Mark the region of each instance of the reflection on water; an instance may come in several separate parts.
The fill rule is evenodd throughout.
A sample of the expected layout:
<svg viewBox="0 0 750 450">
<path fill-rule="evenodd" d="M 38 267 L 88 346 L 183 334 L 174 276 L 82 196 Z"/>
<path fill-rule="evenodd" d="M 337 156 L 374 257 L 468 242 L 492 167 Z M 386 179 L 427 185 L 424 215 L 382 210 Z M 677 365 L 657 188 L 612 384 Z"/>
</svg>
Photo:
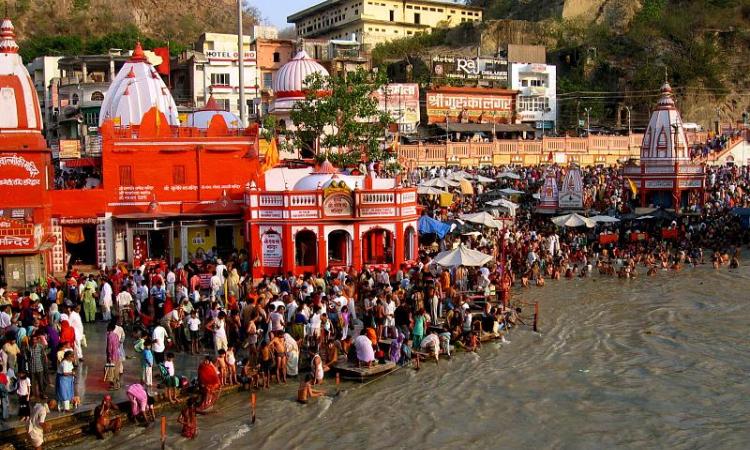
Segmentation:
<svg viewBox="0 0 750 450">
<path fill-rule="evenodd" d="M 750 321 L 750 266 L 733 272 L 702 267 L 676 274 L 663 272 L 654 277 L 629 280 L 595 278 L 556 281 L 543 288 L 531 288 L 517 293 L 524 299 L 541 302 L 541 336 L 522 329 L 513 332 L 510 345 L 488 344 L 477 354 L 460 354 L 451 361 L 423 365 L 422 370 L 402 369 L 370 385 L 342 384 L 343 393 L 335 398 L 326 397 L 303 407 L 294 402 L 296 384 L 258 394 L 258 422 L 250 427 L 247 392 L 221 399 L 221 412 L 199 418 L 199 436 L 193 443 L 179 437 L 179 424 L 170 419 L 168 447 L 177 449 L 234 448 L 240 445 L 268 448 L 439 448 L 475 446 L 481 448 L 745 448 L 750 440 L 747 418 L 750 413 L 750 355 L 747 332 Z M 159 440 L 158 426 L 148 430 L 130 428 L 123 435 L 106 440 L 100 448 L 157 448 Z M 91 446 L 92 440 L 77 447 Z"/>
</svg>

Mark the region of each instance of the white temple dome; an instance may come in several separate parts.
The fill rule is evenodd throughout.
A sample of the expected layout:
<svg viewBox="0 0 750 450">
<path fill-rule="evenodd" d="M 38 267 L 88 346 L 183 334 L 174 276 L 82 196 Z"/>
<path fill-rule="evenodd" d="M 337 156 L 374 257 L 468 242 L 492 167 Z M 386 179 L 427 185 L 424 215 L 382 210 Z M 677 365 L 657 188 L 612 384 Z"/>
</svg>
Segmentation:
<svg viewBox="0 0 750 450">
<path fill-rule="evenodd" d="M 0 112 L 0 130 L 26 130 L 38 132 L 42 129 L 41 111 L 36 90 L 27 70 L 23 64 L 22 59 L 18 53 L 19 48 L 15 40 L 14 26 L 9 18 L 5 18 L 0 26 Z"/>
<path fill-rule="evenodd" d="M 671 86 L 665 82 L 661 89 L 661 95 L 656 108 L 652 114 L 641 144 L 641 160 L 651 162 L 663 161 L 671 164 L 678 161 L 690 161 L 686 135 L 681 116 L 674 103 Z"/>
<path fill-rule="evenodd" d="M 275 97 L 274 106 L 275 110 L 291 109 L 296 101 L 304 99 L 305 95 L 304 91 L 305 89 L 304 82 L 307 77 L 314 73 L 318 73 L 324 76 L 329 76 L 328 72 L 323 66 L 313 59 L 312 60 L 304 50 L 297 53 L 294 58 L 282 66 L 278 71 L 273 82 L 273 88 Z"/>
<path fill-rule="evenodd" d="M 108 89 L 101 107 L 99 122 L 100 127 L 106 119 L 112 119 L 116 126 L 126 126 L 139 125 L 145 113 L 154 106 L 165 115 L 170 126 L 178 126 L 179 122 L 176 104 L 169 90 L 156 70 L 147 60 L 140 43 L 137 43 L 130 59 L 122 67 Z"/>
<path fill-rule="evenodd" d="M 211 95 L 203 108 L 195 111 L 187 115 L 185 122 L 181 124 L 184 127 L 193 127 L 201 129 L 205 129 L 209 127 L 213 118 L 217 115 L 221 116 L 229 129 L 236 129 L 243 128 L 239 117 L 235 114 L 229 111 L 223 110 L 216 101 L 212 95 Z"/>
</svg>

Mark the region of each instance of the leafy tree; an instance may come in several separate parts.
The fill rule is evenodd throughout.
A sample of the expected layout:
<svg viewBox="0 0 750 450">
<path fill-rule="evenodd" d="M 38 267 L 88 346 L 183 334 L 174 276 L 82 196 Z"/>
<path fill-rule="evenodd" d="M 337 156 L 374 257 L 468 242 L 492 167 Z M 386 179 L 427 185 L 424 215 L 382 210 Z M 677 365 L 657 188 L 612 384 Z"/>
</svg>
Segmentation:
<svg viewBox="0 0 750 450">
<path fill-rule="evenodd" d="M 362 160 L 373 161 L 384 161 L 388 159 L 388 153 L 383 147 L 381 139 L 385 136 L 386 127 L 392 120 L 388 114 L 379 110 L 377 100 L 372 96 L 373 92 L 385 85 L 387 76 L 381 71 L 373 73 L 361 69 L 344 75 L 325 76 L 315 73 L 305 79 L 305 100 L 297 102 L 291 113 L 291 117 L 297 129 L 293 134 L 292 139 L 298 148 L 305 149 L 340 166 L 354 166 Z M 317 141 L 318 151 L 314 148 Z"/>
</svg>

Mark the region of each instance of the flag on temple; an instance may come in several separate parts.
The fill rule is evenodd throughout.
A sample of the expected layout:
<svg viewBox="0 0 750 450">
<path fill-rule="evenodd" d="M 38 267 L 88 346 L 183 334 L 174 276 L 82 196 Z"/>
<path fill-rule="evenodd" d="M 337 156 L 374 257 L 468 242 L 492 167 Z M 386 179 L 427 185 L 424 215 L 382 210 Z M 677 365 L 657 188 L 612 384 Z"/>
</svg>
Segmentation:
<svg viewBox="0 0 750 450">
<path fill-rule="evenodd" d="M 626 178 L 627 181 L 630 189 L 634 197 L 636 196 L 638 192 L 636 184 L 629 178 Z"/>
<path fill-rule="evenodd" d="M 277 145 L 276 138 L 272 138 L 268 149 L 265 155 L 265 160 L 261 168 L 262 172 L 264 172 L 274 167 L 279 161 L 279 154 Z"/>
<path fill-rule="evenodd" d="M 153 53 L 162 58 L 162 63 L 157 66 L 156 65 L 156 69 L 159 74 L 166 75 L 170 75 L 170 56 L 169 47 L 162 47 L 158 48 L 153 48 Z"/>
</svg>

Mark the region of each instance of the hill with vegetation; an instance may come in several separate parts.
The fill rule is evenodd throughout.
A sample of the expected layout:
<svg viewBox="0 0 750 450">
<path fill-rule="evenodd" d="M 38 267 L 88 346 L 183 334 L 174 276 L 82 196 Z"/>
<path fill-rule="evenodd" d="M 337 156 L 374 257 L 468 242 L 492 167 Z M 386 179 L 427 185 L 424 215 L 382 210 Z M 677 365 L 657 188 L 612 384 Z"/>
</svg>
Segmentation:
<svg viewBox="0 0 750 450">
<path fill-rule="evenodd" d="M 7 2 L 8 13 L 13 20 L 21 47 L 21 53 L 26 62 L 40 55 L 66 55 L 103 53 L 112 48 L 131 48 L 137 39 L 141 39 L 147 48 L 168 43 L 174 51 L 179 51 L 193 43 L 200 34 L 207 31 L 220 32 L 236 32 L 236 0 L 16 0 Z M 257 22 L 258 12 L 246 1 L 245 8 L 245 25 L 249 26 Z"/>
<path fill-rule="evenodd" d="M 574 127 L 585 108 L 591 108 L 592 122 L 609 126 L 624 125 L 624 106 L 632 108 L 634 125 L 644 125 L 655 102 L 659 88 L 666 76 L 675 88 L 677 100 L 685 118 L 708 126 L 719 117 L 722 122 L 741 120 L 742 113 L 750 107 L 748 64 L 750 60 L 750 0 L 570 0 L 560 1 L 538 0 L 468 0 L 472 4 L 485 8 L 485 21 L 472 33 L 464 31 L 460 35 L 474 40 L 450 40 L 453 30 L 439 31 L 436 37 L 404 39 L 378 47 L 372 52 L 381 63 L 430 53 L 430 49 L 481 45 L 483 54 L 493 54 L 509 43 L 537 44 L 547 46 L 549 63 L 558 65 L 559 119 L 563 127 Z"/>
</svg>

